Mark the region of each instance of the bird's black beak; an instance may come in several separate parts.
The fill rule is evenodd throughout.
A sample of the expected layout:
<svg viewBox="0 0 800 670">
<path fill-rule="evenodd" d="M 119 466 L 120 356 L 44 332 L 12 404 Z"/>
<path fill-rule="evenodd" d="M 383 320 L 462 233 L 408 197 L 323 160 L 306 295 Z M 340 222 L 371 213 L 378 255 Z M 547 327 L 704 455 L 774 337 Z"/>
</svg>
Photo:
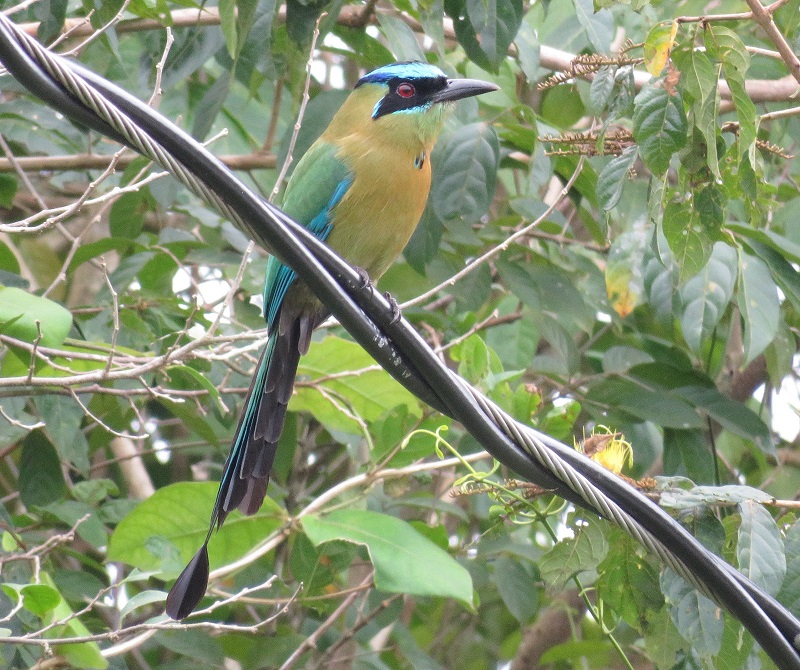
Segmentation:
<svg viewBox="0 0 800 670">
<path fill-rule="evenodd" d="M 438 103 L 453 101 L 486 93 L 498 90 L 500 88 L 494 84 L 480 80 L 470 79 L 448 79 L 445 88 L 435 93 L 431 97 L 431 102 Z"/>
</svg>

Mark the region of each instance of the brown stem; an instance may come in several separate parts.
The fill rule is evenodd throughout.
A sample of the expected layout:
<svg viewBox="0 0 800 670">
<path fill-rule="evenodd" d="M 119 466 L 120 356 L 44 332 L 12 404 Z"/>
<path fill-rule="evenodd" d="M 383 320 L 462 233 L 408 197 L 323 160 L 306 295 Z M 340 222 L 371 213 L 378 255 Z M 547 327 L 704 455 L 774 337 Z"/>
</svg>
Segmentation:
<svg viewBox="0 0 800 670">
<path fill-rule="evenodd" d="M 753 17 L 775 46 L 780 54 L 789 71 L 796 81 L 800 84 L 800 61 L 774 22 L 771 12 L 761 4 L 760 0 L 745 0 L 752 11 Z"/>
<path fill-rule="evenodd" d="M 29 172 L 92 169 L 102 170 L 108 168 L 114 156 L 91 154 L 79 154 L 76 155 L 15 157 L 13 162 L 7 158 L 0 158 L 0 173 L 13 171 L 19 169 Z M 273 169 L 276 164 L 276 157 L 273 153 L 259 152 L 249 154 L 220 156 L 220 160 L 233 170 Z M 124 169 L 140 156 L 133 152 L 126 152 L 120 156 L 116 163 L 116 167 Z"/>
<path fill-rule="evenodd" d="M 775 80 L 749 80 L 744 84 L 749 97 L 755 102 L 782 101 L 791 100 L 796 92 L 798 82 L 791 76 Z M 216 7 L 200 10 L 192 9 L 181 9 L 171 12 L 172 28 L 202 25 L 217 25 L 221 22 Z M 571 70 L 575 54 L 541 44 L 540 51 L 540 63 L 543 68 L 559 71 Z M 162 22 L 150 19 L 133 19 L 119 22 L 115 27 L 116 33 L 150 30 L 164 30 Z M 363 27 L 364 11 L 363 6 L 351 5 L 342 8 L 336 21 L 341 25 L 358 28 Z M 93 27 L 82 19 L 67 19 L 63 31 L 73 30 L 71 36 L 85 36 L 93 33 Z M 399 17 L 416 32 L 425 33 L 421 24 L 410 16 L 400 13 Z M 455 33 L 452 21 L 446 18 L 444 22 L 444 33 L 446 41 L 455 42 Z M 732 96 L 725 80 L 718 85 L 722 100 L 729 100 Z M 635 72 L 637 89 L 651 78 L 647 72 Z M 19 25 L 27 33 L 35 36 L 39 26 L 38 22 Z M 784 1 L 779 0 L 763 10 L 769 14 Z M 280 9 L 276 20 L 285 21 L 285 6 Z M 509 50 L 509 55 L 516 56 L 516 47 L 512 44 Z M 716 15 L 708 15 L 703 18 L 708 21 L 717 19 Z M 741 14 L 741 20 L 752 18 L 750 13 Z M 374 12 L 369 18 L 371 24 L 377 20 Z M 696 17 L 681 17 L 687 19 Z"/>
</svg>

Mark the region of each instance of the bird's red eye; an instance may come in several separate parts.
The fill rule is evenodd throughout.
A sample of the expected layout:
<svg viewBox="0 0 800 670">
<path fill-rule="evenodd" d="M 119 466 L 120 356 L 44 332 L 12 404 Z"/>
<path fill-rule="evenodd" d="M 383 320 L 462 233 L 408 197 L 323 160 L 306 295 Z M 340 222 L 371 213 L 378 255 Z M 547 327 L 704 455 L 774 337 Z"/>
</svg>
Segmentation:
<svg viewBox="0 0 800 670">
<path fill-rule="evenodd" d="M 415 93 L 415 89 L 413 85 L 409 83 L 401 83 L 396 90 L 397 94 L 404 98 L 408 98 L 412 97 Z"/>
</svg>

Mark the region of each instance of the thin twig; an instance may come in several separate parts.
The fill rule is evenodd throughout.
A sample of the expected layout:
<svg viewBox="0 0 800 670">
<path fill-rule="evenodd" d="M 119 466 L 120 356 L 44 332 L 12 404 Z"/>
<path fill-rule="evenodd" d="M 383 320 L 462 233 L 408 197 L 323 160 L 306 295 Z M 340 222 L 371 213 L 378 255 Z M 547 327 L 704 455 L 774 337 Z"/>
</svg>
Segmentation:
<svg viewBox="0 0 800 670">
<path fill-rule="evenodd" d="M 747 4 L 750 8 L 754 19 L 764 31 L 781 55 L 783 60 L 789 71 L 796 81 L 800 84 L 800 60 L 794 52 L 784 36 L 778 28 L 773 19 L 772 13 L 775 7 L 783 3 L 781 0 L 766 8 L 761 4 L 760 0 L 746 0 Z"/>
<path fill-rule="evenodd" d="M 327 13 L 323 12 L 316 21 L 311 44 L 309 57 L 306 63 L 306 76 L 303 95 L 298 115 L 289 144 L 285 160 L 269 198 L 271 203 L 277 195 L 285 178 L 289 168 L 293 160 L 293 153 L 300 130 L 310 96 L 309 92 L 317 40 L 319 36 L 319 29 L 320 23 Z"/>
<path fill-rule="evenodd" d="M 308 650 L 315 648 L 317 642 L 321 637 L 346 611 L 359 595 L 357 591 L 347 596 L 327 619 L 320 624 L 294 651 L 281 666 L 279 670 L 288 670 L 293 667 L 302 655 Z M 373 579 L 373 573 L 371 573 L 358 585 L 364 587 L 372 583 Z"/>
<path fill-rule="evenodd" d="M 165 65 L 174 40 L 174 36 L 170 27 L 166 27 L 166 39 L 164 48 L 161 59 L 157 63 L 155 68 L 156 76 L 152 94 L 147 103 L 147 105 L 156 109 L 163 93 L 161 84 Z"/>
<path fill-rule="evenodd" d="M 39 172 L 104 169 L 109 166 L 113 156 L 101 154 L 73 154 L 69 155 L 41 156 L 30 156 L 16 157 L 13 163 L 6 158 L 0 158 L 0 173 L 15 171 L 17 167 L 23 172 Z M 248 154 L 222 155 L 217 158 L 232 170 L 250 171 L 261 169 L 273 169 L 276 165 L 276 154 L 260 151 Z M 127 167 L 135 160 L 139 159 L 140 155 L 129 150 L 125 149 L 117 161 L 116 167 L 123 169 Z"/>
</svg>

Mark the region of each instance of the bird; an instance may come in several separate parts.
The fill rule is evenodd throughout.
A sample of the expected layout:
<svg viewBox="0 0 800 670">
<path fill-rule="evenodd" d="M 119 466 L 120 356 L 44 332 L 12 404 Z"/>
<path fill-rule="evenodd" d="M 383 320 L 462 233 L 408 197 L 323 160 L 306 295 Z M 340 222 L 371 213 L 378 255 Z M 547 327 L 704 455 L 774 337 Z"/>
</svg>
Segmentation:
<svg viewBox="0 0 800 670">
<path fill-rule="evenodd" d="M 440 68 L 425 62 L 410 61 L 386 64 L 361 77 L 328 126 L 298 162 L 288 182 L 282 202 L 283 211 L 326 243 L 346 261 L 376 281 L 404 249 L 423 213 L 431 185 L 431 151 L 443 127 L 446 103 L 497 90 L 497 85 L 477 79 L 449 78 Z M 312 331 L 330 315 L 328 310 L 290 268 L 272 255 L 267 264 L 262 304 L 269 336 L 251 382 L 222 475 L 205 542 L 175 582 L 166 598 L 166 612 L 171 618 L 181 620 L 193 611 L 206 591 L 209 573 L 207 546 L 214 529 L 221 526 L 229 512 L 236 508 L 248 516 L 257 512 L 265 497 L 269 478 L 301 354 L 308 352 Z"/>
</svg>

